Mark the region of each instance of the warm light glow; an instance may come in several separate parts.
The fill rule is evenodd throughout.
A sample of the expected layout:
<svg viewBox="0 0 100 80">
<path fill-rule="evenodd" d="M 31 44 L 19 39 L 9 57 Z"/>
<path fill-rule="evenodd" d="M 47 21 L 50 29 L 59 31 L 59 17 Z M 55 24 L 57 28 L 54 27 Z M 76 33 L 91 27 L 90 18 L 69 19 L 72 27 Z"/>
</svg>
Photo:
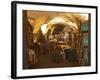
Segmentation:
<svg viewBox="0 0 100 80">
<path fill-rule="evenodd" d="M 51 20 L 48 24 L 54 24 L 57 23 L 55 24 L 60 23 L 65 23 L 65 20 L 63 18 L 59 17 L 55 17 L 55 18 Z"/>
<path fill-rule="evenodd" d="M 46 33 L 47 25 L 48 24 L 44 24 L 41 26 L 41 30 L 44 35 Z"/>
<path fill-rule="evenodd" d="M 48 25 L 51 24 L 59 24 L 60 23 L 65 25 L 70 28 L 71 28 L 75 31 L 78 30 L 78 26 L 74 23 L 73 23 L 69 20 L 67 18 L 59 17 L 55 17 L 55 18 L 50 21 L 49 21 Z"/>
<path fill-rule="evenodd" d="M 87 21 L 89 17 L 89 15 L 88 14 L 80 14 L 83 18 L 84 16 Z"/>
<path fill-rule="evenodd" d="M 57 22 L 56 23 L 66 22 L 64 20 L 64 19 L 57 17 L 53 20 Z"/>
</svg>

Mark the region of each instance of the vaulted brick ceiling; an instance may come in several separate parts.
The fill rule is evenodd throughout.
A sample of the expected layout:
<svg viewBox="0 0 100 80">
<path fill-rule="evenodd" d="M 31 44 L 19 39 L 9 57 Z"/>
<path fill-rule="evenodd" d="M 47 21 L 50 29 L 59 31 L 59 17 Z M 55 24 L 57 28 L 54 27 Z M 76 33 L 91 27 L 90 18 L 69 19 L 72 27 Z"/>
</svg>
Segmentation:
<svg viewBox="0 0 100 80">
<path fill-rule="evenodd" d="M 57 23 L 58 22 L 57 18 L 56 20 L 53 20 L 57 17 L 58 17 L 64 20 L 64 23 L 63 21 L 60 23 L 66 24 L 68 26 L 72 27 L 72 29 L 75 29 L 75 25 L 76 25 L 78 29 L 79 20 L 81 22 L 85 20 L 84 17 L 83 17 L 78 13 L 66 13 L 62 12 L 64 13 L 58 12 L 50 12 L 38 11 L 34 11 L 30 10 L 26 12 L 28 13 L 27 14 L 28 20 L 33 28 L 33 33 L 38 33 L 38 31 L 42 28 L 40 27 L 44 24 L 48 24 L 49 25 L 47 29 L 47 31 L 52 28 L 52 25 Z"/>
</svg>

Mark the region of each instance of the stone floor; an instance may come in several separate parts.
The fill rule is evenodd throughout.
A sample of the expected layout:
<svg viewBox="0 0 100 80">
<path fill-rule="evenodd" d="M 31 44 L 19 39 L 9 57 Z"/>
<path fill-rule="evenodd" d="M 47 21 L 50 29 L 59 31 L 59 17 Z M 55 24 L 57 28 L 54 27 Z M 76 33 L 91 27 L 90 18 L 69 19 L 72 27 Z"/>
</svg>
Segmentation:
<svg viewBox="0 0 100 80">
<path fill-rule="evenodd" d="M 68 59 L 64 60 L 59 60 L 58 62 L 54 62 L 50 54 L 49 55 L 47 54 L 43 54 L 39 55 L 39 62 L 33 66 L 32 65 L 32 69 L 46 68 L 52 68 L 65 67 L 72 67 L 79 66 L 76 60 L 76 59 L 71 60 L 73 61 L 66 60 Z"/>
</svg>

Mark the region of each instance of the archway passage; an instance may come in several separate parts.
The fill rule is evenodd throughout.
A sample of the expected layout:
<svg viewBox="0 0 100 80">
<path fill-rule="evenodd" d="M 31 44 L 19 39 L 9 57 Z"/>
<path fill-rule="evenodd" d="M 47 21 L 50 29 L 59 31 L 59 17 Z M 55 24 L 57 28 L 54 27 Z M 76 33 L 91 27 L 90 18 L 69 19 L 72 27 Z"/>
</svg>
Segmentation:
<svg viewBox="0 0 100 80">
<path fill-rule="evenodd" d="M 25 48 L 23 53 L 24 55 L 27 54 L 27 57 L 24 57 L 23 60 L 23 69 L 28 69 L 33 68 L 31 69 L 42 68 L 47 68 L 64 67 L 68 67 L 85 66 L 89 66 L 90 64 L 89 44 L 90 43 L 86 41 L 89 41 L 89 19 L 88 17 L 88 21 L 86 15 L 87 16 L 89 17 L 89 14 L 85 14 L 86 16 L 82 16 L 84 15 L 83 14 L 77 13 L 68 13 L 52 12 L 48 12 L 30 11 L 23 11 L 23 14 L 27 14 L 26 16 L 24 15 L 23 21 L 25 21 L 23 25 L 24 30 L 23 33 L 23 34 L 25 33 L 24 37 L 23 35 L 24 41 L 23 40 L 25 46 L 26 46 Z M 86 31 L 83 27 L 84 27 L 84 23 L 85 25 L 87 24 Z M 80 30 L 83 28 L 85 30 L 85 31 Z M 84 48 L 86 48 L 87 52 L 86 52 Z M 84 36 L 87 35 L 87 38 Z M 26 48 L 27 51 L 25 51 Z M 27 23 L 27 27 L 26 25 Z M 89 58 L 86 58 L 87 57 Z M 26 63 L 27 62 L 29 63 Z"/>
</svg>

